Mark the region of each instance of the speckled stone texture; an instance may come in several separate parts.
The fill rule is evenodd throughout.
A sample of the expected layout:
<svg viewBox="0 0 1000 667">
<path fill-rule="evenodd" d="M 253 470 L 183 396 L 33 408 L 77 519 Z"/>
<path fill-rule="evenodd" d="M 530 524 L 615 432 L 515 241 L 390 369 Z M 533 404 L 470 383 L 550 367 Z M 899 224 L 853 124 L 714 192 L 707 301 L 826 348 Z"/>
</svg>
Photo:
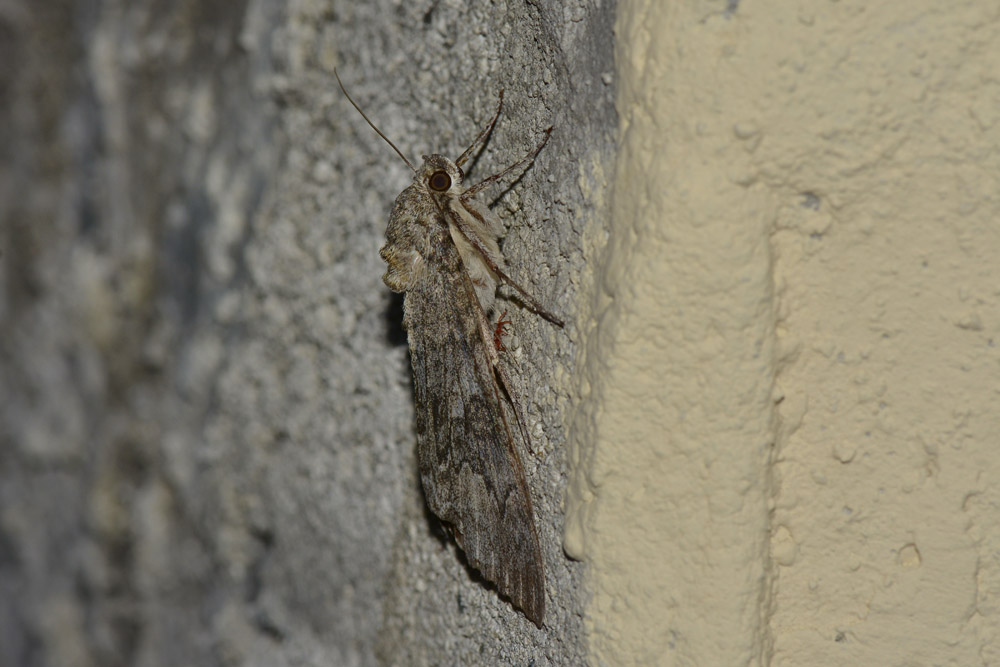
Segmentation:
<svg viewBox="0 0 1000 667">
<path fill-rule="evenodd" d="M 569 378 L 585 326 L 575 308 L 589 284 L 587 265 L 606 237 L 602 195 L 615 137 L 612 43 L 614 3 L 319 2 L 10 1 L 0 8 L 0 322 L 0 665 L 167 665 L 580 664 L 585 660 L 583 567 L 562 552 L 562 495 L 567 475 L 566 422 L 575 390 Z M 410 181 L 405 165 L 364 124 L 335 87 L 334 65 L 366 111 L 412 160 L 432 151 L 458 155 L 493 108 L 499 88 L 506 89 L 504 113 L 471 179 L 521 156 L 547 126 L 555 125 L 550 144 L 518 183 L 498 196 L 495 209 L 510 227 L 504 250 L 518 280 L 570 321 L 563 332 L 512 304 L 513 336 L 507 339 L 534 443 L 524 458 L 548 570 L 546 627 L 540 630 L 474 577 L 425 510 L 416 474 L 411 383 L 398 300 L 383 286 L 378 252 L 392 200 Z"/>
</svg>

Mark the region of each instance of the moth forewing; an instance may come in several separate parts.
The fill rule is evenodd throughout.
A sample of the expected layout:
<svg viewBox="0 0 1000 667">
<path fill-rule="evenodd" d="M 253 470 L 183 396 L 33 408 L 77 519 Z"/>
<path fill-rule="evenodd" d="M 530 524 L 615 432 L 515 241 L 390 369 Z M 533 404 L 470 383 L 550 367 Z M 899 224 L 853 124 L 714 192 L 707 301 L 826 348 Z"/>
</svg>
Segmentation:
<svg viewBox="0 0 1000 667">
<path fill-rule="evenodd" d="M 348 100 L 413 170 L 415 179 L 395 200 L 380 255 L 389 266 L 382 280 L 393 290 L 404 293 L 404 325 L 407 330 L 414 376 L 417 430 L 417 458 L 428 507 L 449 526 L 471 565 L 540 628 L 545 615 L 544 567 L 527 483 L 505 410 L 510 408 L 526 448 L 530 440 L 519 402 L 499 356 L 494 327 L 490 323 L 498 282 L 510 283 L 528 307 L 561 327 L 562 321 L 541 307 L 540 303 L 507 275 L 507 267 L 498 242 L 504 230 L 501 220 L 473 196 L 532 160 L 546 143 L 551 127 L 541 142 L 520 161 L 466 189 L 461 166 L 488 137 L 502 108 L 502 91 L 493 117 L 456 161 L 437 154 L 424 157 L 421 165 L 415 168 L 371 122 L 345 91 Z"/>
</svg>

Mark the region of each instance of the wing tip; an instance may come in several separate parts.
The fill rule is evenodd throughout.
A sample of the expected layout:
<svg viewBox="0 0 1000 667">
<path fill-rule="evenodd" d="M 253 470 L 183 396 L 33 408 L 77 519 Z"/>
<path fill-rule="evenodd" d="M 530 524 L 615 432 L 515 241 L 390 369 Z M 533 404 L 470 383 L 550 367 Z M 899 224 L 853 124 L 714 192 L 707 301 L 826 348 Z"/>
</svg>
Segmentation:
<svg viewBox="0 0 1000 667">
<path fill-rule="evenodd" d="M 496 586 L 501 595 L 505 597 L 540 629 L 544 626 L 545 598 L 544 575 L 541 563 L 537 562 L 518 574 L 513 582 L 497 581 Z"/>
<path fill-rule="evenodd" d="M 540 555 L 520 570 L 507 570 L 484 563 L 470 554 L 463 534 L 453 527 L 455 539 L 465 558 L 466 563 L 492 585 L 500 595 L 521 612 L 541 630 L 544 624 L 545 604 L 544 569 Z"/>
<path fill-rule="evenodd" d="M 541 601 L 536 605 L 529 608 L 523 608 L 522 610 L 526 617 L 536 625 L 539 629 L 543 629 L 545 608 L 544 597 L 544 593 Z"/>
</svg>

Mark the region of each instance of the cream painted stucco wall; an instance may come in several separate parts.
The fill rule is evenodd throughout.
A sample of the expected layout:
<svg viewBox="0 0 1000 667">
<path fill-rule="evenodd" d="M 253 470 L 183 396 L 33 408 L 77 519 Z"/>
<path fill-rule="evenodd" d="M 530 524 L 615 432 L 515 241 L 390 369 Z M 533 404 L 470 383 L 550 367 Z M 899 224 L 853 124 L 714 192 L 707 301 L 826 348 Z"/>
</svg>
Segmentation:
<svg viewBox="0 0 1000 667">
<path fill-rule="evenodd" d="M 1000 664 L 1000 34 L 1000 6 L 993 2 L 777 2 L 707 3 L 621 0 L 616 33 L 621 147 L 612 185 L 610 239 L 599 264 L 593 323 L 577 380 L 582 397 L 571 428 L 575 471 L 567 497 L 566 551 L 590 564 L 589 630 L 594 664 L 791 665 Z"/>
</svg>

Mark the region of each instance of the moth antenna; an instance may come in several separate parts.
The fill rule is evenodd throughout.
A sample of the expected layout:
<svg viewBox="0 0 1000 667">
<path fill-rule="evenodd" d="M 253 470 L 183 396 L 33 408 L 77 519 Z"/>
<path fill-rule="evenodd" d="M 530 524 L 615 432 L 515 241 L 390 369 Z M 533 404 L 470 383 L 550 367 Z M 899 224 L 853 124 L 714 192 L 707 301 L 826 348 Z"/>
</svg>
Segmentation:
<svg viewBox="0 0 1000 667">
<path fill-rule="evenodd" d="M 348 100 L 377 134 L 390 145 L 412 171 L 416 172 L 415 167 L 395 145 L 380 131 L 355 102 L 347 92 L 335 68 L 334 73 L 340 87 L 345 96 Z"/>
</svg>

